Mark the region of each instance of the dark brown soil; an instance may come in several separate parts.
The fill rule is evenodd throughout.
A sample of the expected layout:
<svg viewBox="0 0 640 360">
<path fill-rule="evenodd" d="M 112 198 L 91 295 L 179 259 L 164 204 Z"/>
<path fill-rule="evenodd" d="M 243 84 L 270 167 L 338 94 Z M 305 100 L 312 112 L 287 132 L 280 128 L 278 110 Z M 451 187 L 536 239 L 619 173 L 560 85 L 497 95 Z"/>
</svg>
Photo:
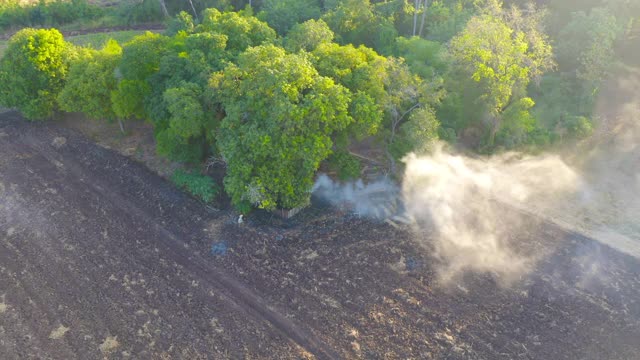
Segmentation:
<svg viewBox="0 0 640 360">
<path fill-rule="evenodd" d="M 257 212 L 240 225 L 231 211 L 211 211 L 141 165 L 91 142 L 77 133 L 54 124 L 28 124 L 15 113 L 0 114 L 0 358 L 94 359 L 99 358 L 168 359 L 289 358 L 439 359 L 637 359 L 640 353 L 640 262 L 592 241 L 531 219 L 531 230 L 519 239 L 528 251 L 547 254 L 532 273 L 506 289 L 496 284 L 491 276 L 469 274 L 458 282 L 444 286 L 436 282 L 437 263 L 430 257 L 428 233 L 420 246 L 411 231 L 317 206 L 311 207 L 288 223 Z"/>
<path fill-rule="evenodd" d="M 0 358 L 19 358 L 94 359 L 107 355 L 111 358 L 300 358 L 312 353 L 321 358 L 332 358 L 333 351 L 283 315 L 273 306 L 216 267 L 200 245 L 207 240 L 203 227 L 212 232 L 225 219 L 208 215 L 201 206 L 143 167 L 77 136 L 72 132 L 40 125 L 29 125 L 14 113 L 3 114 L 0 124 L 0 232 L 2 239 L 0 246 Z"/>
</svg>

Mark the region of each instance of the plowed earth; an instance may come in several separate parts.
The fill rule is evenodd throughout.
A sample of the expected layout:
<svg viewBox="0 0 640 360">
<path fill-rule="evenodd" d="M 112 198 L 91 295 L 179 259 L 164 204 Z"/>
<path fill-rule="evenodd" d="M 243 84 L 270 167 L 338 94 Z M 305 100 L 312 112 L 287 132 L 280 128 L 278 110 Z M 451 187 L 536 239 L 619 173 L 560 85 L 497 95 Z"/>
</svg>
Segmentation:
<svg viewBox="0 0 640 360">
<path fill-rule="evenodd" d="M 532 273 L 508 287 L 498 286 L 491 276 L 469 274 L 456 283 L 443 286 L 436 282 L 437 262 L 430 257 L 429 233 L 419 246 L 409 229 L 371 221 L 329 208 L 312 207 L 287 224 L 254 213 L 240 226 L 231 211 L 211 211 L 139 164 L 94 143 L 75 132 L 52 124 L 29 124 L 14 113 L 0 114 L 0 359 L 199 359 L 252 358 L 475 359 L 636 359 L 640 358 L 640 262 L 604 246 L 534 219 L 521 240 L 528 251 L 544 254 Z"/>
</svg>

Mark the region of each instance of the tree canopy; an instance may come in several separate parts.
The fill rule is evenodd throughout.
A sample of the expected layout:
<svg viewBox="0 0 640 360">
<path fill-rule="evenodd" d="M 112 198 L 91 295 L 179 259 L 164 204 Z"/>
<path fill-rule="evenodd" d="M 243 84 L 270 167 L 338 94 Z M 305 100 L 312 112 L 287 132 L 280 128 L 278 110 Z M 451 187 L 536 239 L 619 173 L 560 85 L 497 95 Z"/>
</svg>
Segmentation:
<svg viewBox="0 0 640 360">
<path fill-rule="evenodd" d="M 480 114 L 485 113 L 483 121 L 488 123 L 488 145 L 493 147 L 496 133 L 500 130 L 502 122 L 502 114 L 514 101 L 519 101 L 527 86 L 532 79 L 539 77 L 554 66 L 551 50 L 546 38 L 538 33 L 537 24 L 524 20 L 518 12 L 505 13 L 497 2 L 493 2 L 495 7 L 489 7 L 486 12 L 471 18 L 463 31 L 451 40 L 449 52 L 453 62 L 454 70 L 463 74 L 463 80 L 472 79 L 477 98 L 472 100 L 478 109 Z M 528 121 L 528 117 L 523 117 L 521 121 Z M 469 84 L 468 80 L 463 83 Z"/>
<path fill-rule="evenodd" d="M 513 149 L 535 151 L 581 140 L 596 128 L 593 112 L 600 87 L 613 73 L 625 68 L 640 30 L 640 5 L 628 0 L 555 1 L 542 9 L 525 0 L 388 1 L 372 0 L 197 0 L 186 2 L 167 0 L 162 3 L 168 14 L 176 14 L 163 34 L 148 32 L 120 45 L 112 40 L 99 49 L 71 46 L 56 29 L 23 29 L 13 36 L 0 63 L 0 105 L 16 108 L 31 120 L 52 118 L 59 110 L 84 113 L 89 118 L 114 121 L 138 119 L 152 124 L 158 154 L 174 161 L 197 164 L 211 158 L 226 165 L 225 190 L 236 207 L 291 208 L 307 203 L 315 173 L 323 163 L 341 179 L 357 178 L 365 167 L 359 149 L 374 154 L 376 165 L 393 174 L 402 169 L 399 160 L 409 152 L 428 152 L 437 139 L 481 153 L 492 153 Z M 186 177 L 210 194 L 213 188 L 199 174 Z"/>
<path fill-rule="evenodd" d="M 230 65 L 222 72 L 213 77 L 212 84 L 227 116 L 222 120 L 218 141 L 220 151 L 228 166 L 225 187 L 235 204 L 247 203 L 269 209 L 277 207 L 292 208 L 303 204 L 308 200 L 314 174 L 321 162 L 331 153 L 332 145 L 331 134 L 345 128 L 354 120 L 349 115 L 348 108 L 350 99 L 348 90 L 327 77 L 320 76 L 306 56 L 287 53 L 282 49 L 269 44 L 249 49 L 238 58 L 237 64 Z"/>
<path fill-rule="evenodd" d="M 31 120 L 39 120 L 51 118 L 57 109 L 56 97 L 63 88 L 69 65 L 68 61 L 74 57 L 73 47 L 65 41 L 61 33 L 55 29 L 24 29 L 15 34 L 11 39 L 4 55 L 0 63 L 0 104 L 19 109 L 25 117 Z"/>
<path fill-rule="evenodd" d="M 58 96 L 57 100 L 62 110 L 70 112 L 81 112 L 93 119 L 115 120 L 117 117 L 112 104 L 112 97 L 117 89 L 118 84 L 115 75 L 116 69 L 120 62 L 122 54 L 122 49 L 116 41 L 110 40 L 101 50 L 83 49 L 78 53 L 78 57 L 70 62 L 69 70 L 65 85 Z"/>
</svg>

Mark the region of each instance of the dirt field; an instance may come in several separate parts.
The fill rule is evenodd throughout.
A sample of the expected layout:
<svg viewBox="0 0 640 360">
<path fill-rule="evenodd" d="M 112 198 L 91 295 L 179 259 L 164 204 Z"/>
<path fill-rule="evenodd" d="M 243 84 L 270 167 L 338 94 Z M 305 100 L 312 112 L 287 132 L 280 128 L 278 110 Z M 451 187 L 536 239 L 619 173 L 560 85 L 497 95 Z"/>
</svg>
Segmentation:
<svg viewBox="0 0 640 360">
<path fill-rule="evenodd" d="M 436 263 L 429 257 L 429 247 L 416 246 L 409 231 L 318 206 L 308 209 L 288 224 L 254 213 L 240 226 L 232 212 L 208 210 L 141 165 L 56 124 L 28 124 L 13 112 L 0 115 L 0 358 L 5 359 L 241 359 L 359 358 L 366 359 L 638 359 L 640 352 L 640 262 L 589 240 L 531 220 L 531 231 L 522 238 L 525 250 L 546 255 L 533 273 L 508 288 L 499 287 L 490 276 L 469 275 L 457 283 L 442 287 L 435 282 Z"/>
</svg>

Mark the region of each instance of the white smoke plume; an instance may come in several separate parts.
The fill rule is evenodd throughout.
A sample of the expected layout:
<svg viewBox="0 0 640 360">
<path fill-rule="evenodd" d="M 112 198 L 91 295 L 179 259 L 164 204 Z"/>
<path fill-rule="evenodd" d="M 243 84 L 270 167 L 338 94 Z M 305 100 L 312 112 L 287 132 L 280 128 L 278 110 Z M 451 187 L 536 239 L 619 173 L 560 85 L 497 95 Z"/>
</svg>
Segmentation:
<svg viewBox="0 0 640 360">
<path fill-rule="evenodd" d="M 640 157 L 640 74 L 608 82 L 603 88 L 596 112 L 600 121 L 594 136 L 560 156 L 556 155 L 530 156 L 512 154 L 476 159 L 452 154 L 439 147 L 429 156 L 407 156 L 403 186 L 403 200 L 408 214 L 415 219 L 417 239 L 433 247 L 436 256 L 442 263 L 440 274 L 443 280 L 450 280 L 468 270 L 495 274 L 500 281 L 509 282 L 526 273 L 543 254 L 528 254 L 520 251 L 530 229 L 525 221 L 537 218 L 586 235 L 621 252 L 640 258 Z M 436 232 L 433 241 L 427 242 L 422 234 Z M 522 212 L 528 216 L 520 216 L 513 212 Z"/>
<path fill-rule="evenodd" d="M 312 191 L 315 196 L 319 197 L 329 202 L 334 206 L 347 209 L 359 216 L 377 219 L 384 219 L 394 214 L 397 210 L 397 203 L 399 199 L 399 187 L 387 179 L 382 179 L 365 185 L 361 179 L 354 182 L 342 183 L 335 182 L 326 175 L 322 174 L 317 178 Z"/>
<path fill-rule="evenodd" d="M 416 240 L 438 260 L 440 277 L 445 283 L 456 279 L 467 271 L 493 274 L 500 283 L 508 284 L 526 274 L 544 254 L 527 246 L 528 236 L 543 221 L 582 233 L 621 252 L 640 258 L 640 150 L 640 73 L 610 82 L 603 88 L 596 111 L 599 121 L 596 133 L 589 139 L 560 155 L 527 156 L 513 153 L 491 157 L 477 158 L 453 154 L 438 144 L 432 154 L 422 156 L 410 155 L 405 158 L 406 167 L 401 191 L 388 180 L 366 185 L 360 182 L 339 185 L 324 175 L 320 176 L 314 188 L 315 194 L 338 206 L 351 208 L 360 215 L 374 218 L 411 219 Z"/>
<path fill-rule="evenodd" d="M 406 167 L 403 185 L 403 200 L 408 215 L 415 220 L 417 238 L 427 233 L 434 240 L 432 244 L 435 256 L 443 265 L 440 270 L 441 280 L 448 281 L 468 271 L 487 272 L 496 275 L 497 279 L 507 283 L 516 279 L 529 269 L 536 259 L 532 256 L 516 252 L 513 243 L 529 224 L 521 223 L 522 216 L 517 210 L 535 200 L 539 208 L 550 206 L 560 195 L 569 192 L 578 181 L 578 175 L 557 156 L 524 157 L 515 153 L 486 159 L 475 159 L 448 153 L 440 144 L 432 155 L 421 157 L 410 155 L 405 159 Z"/>
<path fill-rule="evenodd" d="M 579 170 L 585 185 L 583 201 L 567 202 L 556 208 L 553 216 L 571 225 L 578 230 L 624 253 L 640 258 L 640 74 L 630 73 L 629 75 L 612 81 L 604 88 L 597 106 L 597 112 L 600 116 L 596 134 L 580 146 L 571 160 Z"/>
</svg>

